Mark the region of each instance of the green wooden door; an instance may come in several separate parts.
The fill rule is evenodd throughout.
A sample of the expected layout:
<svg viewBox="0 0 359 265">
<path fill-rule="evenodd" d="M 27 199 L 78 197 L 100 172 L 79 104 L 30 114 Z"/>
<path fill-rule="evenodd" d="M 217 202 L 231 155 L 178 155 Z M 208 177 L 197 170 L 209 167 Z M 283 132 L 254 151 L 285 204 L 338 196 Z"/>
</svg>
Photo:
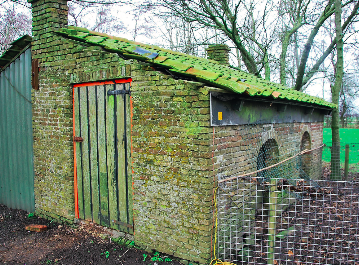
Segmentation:
<svg viewBox="0 0 359 265">
<path fill-rule="evenodd" d="M 91 83 L 74 86 L 75 146 L 78 201 L 78 218 L 83 219 L 126 232 L 133 232 L 132 201 L 132 182 L 128 168 L 130 156 L 130 149 L 129 140 L 130 132 L 129 107 L 130 103 L 129 90 L 129 83 L 117 83 L 111 82 Z"/>
</svg>

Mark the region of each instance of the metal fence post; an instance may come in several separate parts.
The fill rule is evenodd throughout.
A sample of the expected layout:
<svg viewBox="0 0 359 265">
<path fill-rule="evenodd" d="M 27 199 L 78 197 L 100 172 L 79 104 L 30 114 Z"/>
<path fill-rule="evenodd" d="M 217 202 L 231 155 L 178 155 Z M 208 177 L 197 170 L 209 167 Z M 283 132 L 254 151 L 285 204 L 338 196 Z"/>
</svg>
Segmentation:
<svg viewBox="0 0 359 265">
<path fill-rule="evenodd" d="M 344 180 L 347 180 L 349 168 L 349 144 L 346 144 L 345 149 L 345 161 L 344 176 Z"/>
<path fill-rule="evenodd" d="M 268 244 L 269 242 L 268 259 L 267 264 L 274 265 L 275 259 L 275 248 L 276 226 L 276 220 L 277 202 L 276 179 L 272 178 L 270 181 L 269 205 L 269 212 L 268 233 Z"/>
</svg>

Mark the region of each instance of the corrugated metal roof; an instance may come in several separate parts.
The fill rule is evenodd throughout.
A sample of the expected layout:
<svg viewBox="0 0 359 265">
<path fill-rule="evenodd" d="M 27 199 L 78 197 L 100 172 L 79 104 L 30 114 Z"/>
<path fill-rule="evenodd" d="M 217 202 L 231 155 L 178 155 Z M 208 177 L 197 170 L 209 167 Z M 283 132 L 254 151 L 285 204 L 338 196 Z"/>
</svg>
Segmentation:
<svg viewBox="0 0 359 265">
<path fill-rule="evenodd" d="M 70 27 L 61 29 L 57 32 L 65 37 L 94 45 L 99 46 L 108 51 L 117 53 L 128 59 L 134 59 L 147 62 L 156 67 L 164 68 L 168 71 L 180 76 L 189 77 L 212 86 L 222 88 L 240 94 L 245 94 L 251 96 L 255 96 L 270 97 L 274 99 L 282 99 L 290 101 L 301 102 L 305 104 L 315 105 L 327 108 L 338 108 L 335 104 L 330 103 L 320 98 L 309 95 L 257 77 L 251 74 L 218 63 L 212 60 L 197 57 L 186 54 L 165 49 L 155 46 L 132 41 L 122 38 L 116 37 L 101 33 L 90 31 L 84 28 L 69 26 Z"/>
<path fill-rule="evenodd" d="M 32 39 L 32 37 L 28 35 L 24 35 L 10 44 L 11 46 L 9 49 L 0 56 L 0 71 L 1 71 L 21 54 L 24 49 L 28 47 L 31 43 Z"/>
</svg>

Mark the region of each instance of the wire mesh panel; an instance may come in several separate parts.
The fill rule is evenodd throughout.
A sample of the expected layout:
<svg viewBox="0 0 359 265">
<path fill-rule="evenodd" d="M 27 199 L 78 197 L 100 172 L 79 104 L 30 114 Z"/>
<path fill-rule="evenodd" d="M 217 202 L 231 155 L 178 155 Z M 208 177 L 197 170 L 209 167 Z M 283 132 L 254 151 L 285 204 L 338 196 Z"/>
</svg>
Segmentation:
<svg viewBox="0 0 359 265">
<path fill-rule="evenodd" d="M 317 149 L 310 152 L 310 160 L 307 151 L 283 161 L 275 160 L 269 164 L 267 156 L 265 165 L 257 166 L 257 171 L 237 177 L 220 180 L 218 184 L 217 195 L 217 254 L 219 259 L 237 264 L 359 264 L 359 230 L 359 182 L 353 181 L 340 181 L 316 180 L 310 179 L 305 165 L 311 160 L 321 156 L 322 149 Z M 268 145 L 263 156 L 276 154 L 275 145 Z"/>
</svg>

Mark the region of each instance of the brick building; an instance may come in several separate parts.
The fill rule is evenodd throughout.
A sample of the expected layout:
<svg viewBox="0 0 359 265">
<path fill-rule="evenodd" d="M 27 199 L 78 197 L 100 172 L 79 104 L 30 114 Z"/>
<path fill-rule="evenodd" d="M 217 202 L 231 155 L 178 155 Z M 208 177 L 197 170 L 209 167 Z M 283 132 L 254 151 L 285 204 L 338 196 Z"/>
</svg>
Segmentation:
<svg viewBox="0 0 359 265">
<path fill-rule="evenodd" d="M 228 66 L 228 57 L 224 53 L 229 49 L 220 45 L 222 53 L 210 46 L 209 51 L 213 59 L 220 57 L 221 63 L 90 31 L 86 29 L 67 26 L 67 0 L 27 0 L 32 4 L 33 24 L 32 59 L 38 67 L 39 90 L 32 89 L 33 114 L 35 206 L 37 213 L 64 220 L 84 219 L 134 235 L 136 245 L 149 249 L 153 249 L 185 259 L 205 264 L 213 258 L 214 232 L 214 192 L 218 180 L 257 170 L 262 146 L 275 146 L 277 158 L 283 159 L 301 150 L 320 146 L 322 142 L 323 117 L 335 106 L 322 100 L 261 79 Z M 318 177 L 321 157 L 317 157 L 305 170 L 314 178 Z"/>
</svg>

